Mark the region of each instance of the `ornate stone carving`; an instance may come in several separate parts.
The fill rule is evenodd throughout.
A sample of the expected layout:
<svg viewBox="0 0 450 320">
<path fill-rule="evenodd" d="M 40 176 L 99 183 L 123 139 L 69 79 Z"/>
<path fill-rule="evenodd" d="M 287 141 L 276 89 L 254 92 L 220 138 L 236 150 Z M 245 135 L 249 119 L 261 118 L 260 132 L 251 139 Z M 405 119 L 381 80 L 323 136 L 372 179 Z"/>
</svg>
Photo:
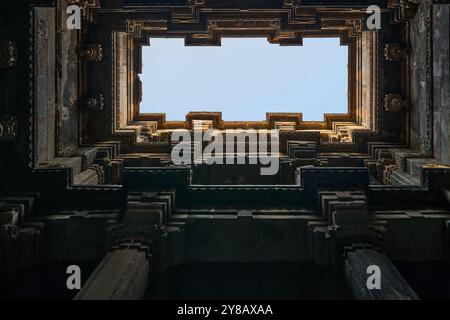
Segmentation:
<svg viewBox="0 0 450 320">
<path fill-rule="evenodd" d="M 397 9 L 395 20 L 399 21 L 412 19 L 415 15 L 417 11 L 417 9 L 420 3 L 420 0 L 389 0 L 388 3 L 388 7 Z"/>
<path fill-rule="evenodd" d="M 6 116 L 4 117 L 0 117 L 0 142 L 5 141 L 12 141 L 16 139 L 18 127 L 17 119 L 14 117 L 10 116 Z"/>
<path fill-rule="evenodd" d="M 408 51 L 399 44 L 386 44 L 384 50 L 384 55 L 386 60 L 389 61 L 399 61 L 403 59 L 407 56 Z"/>
<path fill-rule="evenodd" d="M 94 62 L 98 62 L 102 60 L 103 58 L 103 49 L 101 45 L 99 44 L 89 44 L 91 45 L 87 45 L 85 49 L 81 52 L 81 57 L 85 58 L 88 61 Z"/>
<path fill-rule="evenodd" d="M 104 106 L 104 98 L 103 94 L 98 94 L 97 96 L 91 97 L 86 98 L 84 102 L 84 106 L 89 109 L 92 110 L 103 110 Z"/>
<path fill-rule="evenodd" d="M 384 106 L 386 111 L 391 112 L 398 112 L 408 107 L 409 103 L 408 100 L 404 99 L 401 95 L 395 94 L 387 94 L 384 99 Z"/>
<path fill-rule="evenodd" d="M 75 5 L 79 6 L 83 14 L 83 17 L 89 17 L 89 10 L 92 9 L 100 8 L 100 0 L 69 0 L 68 3 L 68 5 Z"/>
<path fill-rule="evenodd" d="M 17 52 L 17 48 L 15 42 L 11 41 L 3 41 L 5 42 L 0 41 L 0 68 L 7 68 L 12 67 L 16 65 L 18 59 Z"/>
</svg>

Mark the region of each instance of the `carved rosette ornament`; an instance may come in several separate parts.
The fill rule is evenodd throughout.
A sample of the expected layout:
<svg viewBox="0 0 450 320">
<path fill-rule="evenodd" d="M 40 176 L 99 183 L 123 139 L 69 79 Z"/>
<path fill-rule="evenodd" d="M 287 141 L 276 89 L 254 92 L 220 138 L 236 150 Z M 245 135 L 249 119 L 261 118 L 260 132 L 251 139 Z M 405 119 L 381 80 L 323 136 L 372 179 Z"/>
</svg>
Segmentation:
<svg viewBox="0 0 450 320">
<path fill-rule="evenodd" d="M 0 68 L 7 68 L 14 67 L 16 64 L 18 59 L 17 54 L 17 48 L 14 42 L 12 41 L 7 41 L 1 42 L 0 40 Z"/>
<path fill-rule="evenodd" d="M 407 57 L 407 50 L 404 48 L 399 44 L 386 44 L 384 50 L 384 56 L 387 61 L 392 61 L 390 62 L 396 61 L 400 61 Z"/>
<path fill-rule="evenodd" d="M 409 103 L 408 104 L 408 100 L 404 99 L 401 95 L 395 94 L 387 94 L 384 99 L 384 106 L 386 111 L 391 112 L 398 112 L 408 107 Z"/>
<path fill-rule="evenodd" d="M 87 45 L 85 49 L 81 52 L 81 57 L 85 58 L 87 61 L 96 62 L 102 61 L 103 57 L 103 49 L 101 45 L 99 44 L 89 44 L 91 45 Z"/>
<path fill-rule="evenodd" d="M 98 111 L 103 110 L 104 106 L 104 98 L 103 94 L 99 94 L 93 97 L 89 97 L 85 99 L 84 104 L 85 107 L 91 110 L 96 110 Z"/>
<path fill-rule="evenodd" d="M 17 135 L 18 127 L 17 118 L 10 116 L 3 116 L 5 117 L 0 117 L 0 142 L 7 141 L 13 141 L 16 139 Z"/>
</svg>

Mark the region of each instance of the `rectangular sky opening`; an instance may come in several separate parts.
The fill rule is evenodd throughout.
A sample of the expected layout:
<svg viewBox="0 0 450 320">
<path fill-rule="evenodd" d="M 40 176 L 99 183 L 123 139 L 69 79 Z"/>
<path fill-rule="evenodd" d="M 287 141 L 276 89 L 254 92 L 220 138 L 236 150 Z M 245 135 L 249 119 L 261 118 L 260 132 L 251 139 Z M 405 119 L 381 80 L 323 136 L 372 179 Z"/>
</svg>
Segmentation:
<svg viewBox="0 0 450 320">
<path fill-rule="evenodd" d="M 302 46 L 282 46 L 271 44 L 264 38 L 222 38 L 222 46 L 184 46 L 184 38 L 150 38 L 151 45 L 142 47 L 143 71 L 141 75 L 143 98 L 140 109 L 140 113 L 166 113 L 167 121 L 176 121 L 185 120 L 186 113 L 199 111 L 222 112 L 223 121 L 263 121 L 267 112 L 290 112 L 303 113 L 303 121 L 323 121 L 323 113 L 348 113 L 348 46 L 340 46 L 340 38 L 305 38 Z"/>
</svg>

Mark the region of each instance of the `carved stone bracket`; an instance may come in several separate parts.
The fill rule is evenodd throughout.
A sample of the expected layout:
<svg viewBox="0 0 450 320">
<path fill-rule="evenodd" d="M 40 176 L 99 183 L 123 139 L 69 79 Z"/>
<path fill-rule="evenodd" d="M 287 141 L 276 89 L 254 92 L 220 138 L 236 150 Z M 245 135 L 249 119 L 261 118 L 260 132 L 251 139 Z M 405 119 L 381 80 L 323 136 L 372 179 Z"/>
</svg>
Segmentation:
<svg viewBox="0 0 450 320">
<path fill-rule="evenodd" d="M 368 168 L 371 175 L 384 184 L 387 185 L 391 184 L 391 177 L 395 171 L 400 170 L 401 166 L 397 163 L 392 152 L 388 149 L 379 149 L 375 155 L 376 159 L 371 159 L 373 160 L 366 161 L 366 165 Z"/>
<path fill-rule="evenodd" d="M 14 67 L 16 64 L 18 59 L 17 48 L 15 42 L 11 41 L 0 41 L 0 68 L 5 68 Z"/>
<path fill-rule="evenodd" d="M 408 54 L 408 50 L 403 47 L 399 44 L 386 44 L 384 50 L 384 55 L 386 60 L 389 61 L 393 62 L 394 61 L 398 61 L 402 60 L 406 58 Z"/>
<path fill-rule="evenodd" d="M 132 237 L 141 237 L 152 243 L 152 247 L 154 253 L 154 257 L 157 261 L 154 266 L 154 271 L 158 272 L 168 267 L 177 265 L 184 260 L 184 223 L 179 223 L 170 221 L 170 217 L 175 209 L 175 192 L 169 192 L 151 193 L 129 193 L 127 200 L 127 207 L 124 218 L 123 227 L 119 235 L 125 239 Z"/>
<path fill-rule="evenodd" d="M 386 111 L 391 112 L 399 112 L 403 110 L 404 109 L 408 108 L 409 104 L 408 100 L 403 98 L 401 95 L 395 94 L 386 94 L 384 100 L 384 106 Z"/>
<path fill-rule="evenodd" d="M 345 192 L 337 191 L 325 191 L 319 192 L 320 206 L 323 220 L 319 222 L 315 221 L 308 224 L 309 232 L 309 242 L 311 259 L 319 265 L 329 268 L 334 271 L 338 271 L 342 270 L 343 264 L 343 256 L 345 247 L 350 246 L 356 243 L 366 243 L 378 246 L 378 240 L 376 231 L 370 228 L 369 223 L 367 207 L 367 200 L 365 194 L 361 191 L 349 191 Z"/>
<path fill-rule="evenodd" d="M 13 141 L 16 139 L 18 131 L 18 125 L 17 118 L 15 117 L 10 116 L 6 116 L 4 117 L 0 117 L 0 142 L 5 141 Z"/>
</svg>

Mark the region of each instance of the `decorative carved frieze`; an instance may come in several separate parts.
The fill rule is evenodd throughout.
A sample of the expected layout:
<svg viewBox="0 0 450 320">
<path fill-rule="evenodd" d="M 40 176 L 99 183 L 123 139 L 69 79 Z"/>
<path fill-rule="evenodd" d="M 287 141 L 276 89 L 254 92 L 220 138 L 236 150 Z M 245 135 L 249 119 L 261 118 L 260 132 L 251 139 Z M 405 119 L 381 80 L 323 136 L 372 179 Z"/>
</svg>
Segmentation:
<svg viewBox="0 0 450 320">
<path fill-rule="evenodd" d="M 407 57 L 408 53 L 407 49 L 406 49 L 399 44 L 391 44 L 391 43 L 385 45 L 384 52 L 385 59 L 388 61 L 399 61 L 404 59 Z"/>
<path fill-rule="evenodd" d="M 18 122 L 16 117 L 8 116 L 3 116 L 5 117 L 0 117 L 0 142 L 5 141 L 13 141 L 16 139 L 18 131 Z"/>
<path fill-rule="evenodd" d="M 96 110 L 98 111 L 103 110 L 104 106 L 104 98 L 103 94 L 100 93 L 95 96 L 86 98 L 84 101 L 84 106 L 89 109 L 92 110 Z"/>
<path fill-rule="evenodd" d="M 103 58 L 103 49 L 101 45 L 99 44 L 90 44 L 85 47 L 85 48 L 81 53 L 81 57 L 85 58 L 88 61 L 94 62 L 98 62 L 102 60 Z"/>
<path fill-rule="evenodd" d="M 11 41 L 0 41 L 0 68 L 5 68 L 14 67 L 16 64 L 18 59 L 17 48 L 15 42 Z"/>
<path fill-rule="evenodd" d="M 384 100 L 384 106 L 386 111 L 391 112 L 398 112 L 403 110 L 404 109 L 408 108 L 409 104 L 408 100 L 403 98 L 401 95 L 395 94 L 386 94 Z"/>
</svg>

